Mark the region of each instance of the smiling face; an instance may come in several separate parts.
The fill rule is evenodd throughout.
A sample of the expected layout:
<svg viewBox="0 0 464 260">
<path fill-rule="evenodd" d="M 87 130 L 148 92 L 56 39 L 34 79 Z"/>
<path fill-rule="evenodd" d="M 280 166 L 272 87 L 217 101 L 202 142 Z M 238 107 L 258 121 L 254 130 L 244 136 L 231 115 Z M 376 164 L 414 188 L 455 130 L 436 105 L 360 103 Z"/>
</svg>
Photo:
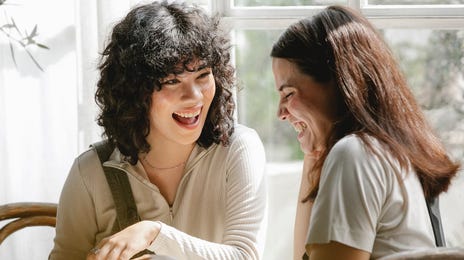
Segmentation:
<svg viewBox="0 0 464 260">
<path fill-rule="evenodd" d="M 298 69 L 297 65 L 286 59 L 280 58 L 272 58 L 272 69 L 274 74 L 275 84 L 280 96 L 279 104 L 278 117 L 282 120 L 287 120 L 295 129 L 298 133 L 298 141 L 303 152 L 308 155 L 317 155 L 320 151 L 324 149 L 326 139 L 336 119 L 337 106 L 334 83 L 319 83 L 313 80 L 313 78 L 303 73 Z"/>
<path fill-rule="evenodd" d="M 211 67 L 205 67 L 200 61 L 194 61 L 186 67 L 191 71 L 186 70 L 180 74 L 171 74 L 160 80 L 161 88 L 159 91 L 155 90 L 152 94 L 152 105 L 150 111 L 150 131 L 148 139 L 151 144 L 158 143 L 173 142 L 178 144 L 187 145 L 195 143 L 201 134 L 210 106 L 215 94 L 215 82 Z"/>
</svg>

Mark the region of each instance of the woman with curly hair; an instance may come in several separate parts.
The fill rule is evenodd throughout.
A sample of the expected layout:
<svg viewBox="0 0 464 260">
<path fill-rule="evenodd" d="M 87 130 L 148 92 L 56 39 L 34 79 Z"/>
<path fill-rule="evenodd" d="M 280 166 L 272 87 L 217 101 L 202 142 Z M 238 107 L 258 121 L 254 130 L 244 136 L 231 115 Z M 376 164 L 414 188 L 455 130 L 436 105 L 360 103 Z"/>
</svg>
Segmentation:
<svg viewBox="0 0 464 260">
<path fill-rule="evenodd" d="M 433 132 L 416 102 L 398 65 L 388 47 L 374 28 L 361 14 L 347 7 L 329 6 L 313 17 L 300 20 L 285 30 L 273 47 L 271 53 L 276 88 L 280 95 L 278 117 L 287 121 L 296 129 L 301 148 L 305 155 L 303 174 L 295 223 L 294 259 L 301 259 L 306 252 L 311 260 L 326 259 L 377 259 L 397 252 L 436 247 L 432 223 L 428 212 L 427 201 L 432 202 L 443 192 L 447 190 L 459 167 L 448 155 L 443 145 Z"/>
<path fill-rule="evenodd" d="M 180 3 L 170 3 L 163 1 L 139 6 L 131 10 L 123 20 L 114 26 L 110 40 L 103 53 L 95 99 L 101 110 L 97 123 L 103 127 L 106 138 L 105 149 L 110 148 L 109 158 L 102 159 L 97 146 L 83 153 L 75 160 L 61 194 L 58 210 L 55 243 L 49 259 L 117 259 L 126 259 L 145 253 L 170 256 L 176 259 L 259 259 L 264 244 L 265 216 L 265 194 L 264 175 L 265 159 L 263 146 L 255 130 L 233 123 L 234 102 L 231 91 L 235 86 L 234 71 L 230 63 L 230 44 L 226 33 L 219 28 L 219 18 L 206 15 L 200 8 Z M 126 175 L 129 184 L 114 191 L 107 172 L 117 176 Z M 118 196 L 134 201 L 133 207 L 118 204 Z"/>
</svg>

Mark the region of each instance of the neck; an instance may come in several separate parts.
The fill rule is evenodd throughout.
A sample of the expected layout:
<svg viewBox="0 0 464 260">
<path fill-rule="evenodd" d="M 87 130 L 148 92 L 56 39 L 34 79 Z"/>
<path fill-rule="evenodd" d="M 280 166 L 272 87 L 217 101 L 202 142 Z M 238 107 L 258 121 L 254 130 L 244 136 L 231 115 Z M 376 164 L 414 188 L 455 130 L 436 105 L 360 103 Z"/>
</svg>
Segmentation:
<svg viewBox="0 0 464 260">
<path fill-rule="evenodd" d="M 176 143 L 168 142 L 149 142 L 151 147 L 150 151 L 145 154 L 141 154 L 140 157 L 142 160 L 149 161 L 146 164 L 152 168 L 156 168 L 160 169 L 165 168 L 177 168 L 176 166 L 180 165 L 185 164 L 189 157 L 196 143 L 184 145 Z"/>
</svg>

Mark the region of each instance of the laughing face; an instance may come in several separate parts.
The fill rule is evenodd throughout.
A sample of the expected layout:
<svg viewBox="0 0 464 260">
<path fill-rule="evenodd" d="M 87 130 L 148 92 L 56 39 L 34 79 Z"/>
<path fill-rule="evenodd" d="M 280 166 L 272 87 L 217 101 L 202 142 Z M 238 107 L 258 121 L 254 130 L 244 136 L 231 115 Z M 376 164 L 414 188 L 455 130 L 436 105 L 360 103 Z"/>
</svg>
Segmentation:
<svg viewBox="0 0 464 260">
<path fill-rule="evenodd" d="M 278 116 L 281 120 L 286 120 L 294 127 L 298 134 L 297 138 L 300 144 L 302 151 L 307 155 L 312 155 L 316 156 L 324 148 L 326 139 L 331 129 L 336 117 L 336 102 L 335 87 L 330 83 L 318 83 L 311 77 L 302 73 L 294 63 L 286 59 L 280 58 L 273 58 L 272 65 L 276 88 L 280 96 Z"/>
<path fill-rule="evenodd" d="M 196 142 L 200 135 L 206 119 L 208 111 L 215 93 L 215 80 L 210 67 L 206 67 L 201 62 L 197 61 L 187 65 L 189 71 L 186 70 L 180 74 L 171 74 L 160 80 L 161 88 L 159 91 L 154 91 L 152 95 L 152 106 L 150 112 L 150 132 L 148 139 L 155 143 L 172 142 L 184 145 L 192 144 Z"/>
</svg>

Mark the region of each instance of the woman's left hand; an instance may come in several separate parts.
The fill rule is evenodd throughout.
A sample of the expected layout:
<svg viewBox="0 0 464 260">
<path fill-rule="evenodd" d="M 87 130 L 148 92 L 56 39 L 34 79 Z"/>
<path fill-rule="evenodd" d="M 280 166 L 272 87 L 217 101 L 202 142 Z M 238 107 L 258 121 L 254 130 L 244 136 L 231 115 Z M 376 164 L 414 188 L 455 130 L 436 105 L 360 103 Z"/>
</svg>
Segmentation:
<svg viewBox="0 0 464 260">
<path fill-rule="evenodd" d="M 147 248 L 158 235 L 161 227 L 160 223 L 152 221 L 146 221 L 146 220 L 134 224 L 115 234 L 102 240 L 87 256 L 87 260 L 129 259 L 139 252 Z"/>
</svg>

